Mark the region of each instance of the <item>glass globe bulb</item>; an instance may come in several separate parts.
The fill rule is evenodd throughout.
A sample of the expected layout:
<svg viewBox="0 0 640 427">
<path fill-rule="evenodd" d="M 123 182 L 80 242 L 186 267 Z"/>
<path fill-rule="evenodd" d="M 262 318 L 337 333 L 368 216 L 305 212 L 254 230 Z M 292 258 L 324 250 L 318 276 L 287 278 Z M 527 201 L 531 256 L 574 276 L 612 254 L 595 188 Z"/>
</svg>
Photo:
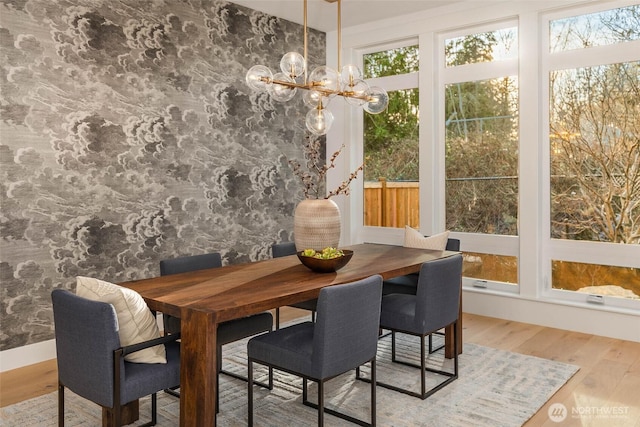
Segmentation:
<svg viewBox="0 0 640 427">
<path fill-rule="evenodd" d="M 323 108 L 326 107 L 329 102 L 329 98 L 325 97 L 320 92 L 312 90 L 304 91 L 303 98 L 304 103 L 308 106 L 314 108 L 318 107 L 319 102 Z"/>
<path fill-rule="evenodd" d="M 386 109 L 388 105 L 389 97 L 386 91 L 379 87 L 371 87 L 366 94 L 367 102 L 363 105 L 363 109 L 368 112 L 372 114 L 378 114 L 382 112 Z"/>
<path fill-rule="evenodd" d="M 352 82 L 351 85 L 344 85 L 343 90 L 345 94 L 345 100 L 350 104 L 356 106 L 360 106 L 364 105 L 367 101 L 367 94 L 370 90 L 369 85 L 365 81 L 360 79 Z"/>
<path fill-rule="evenodd" d="M 340 86 L 340 77 L 336 71 L 326 66 L 321 66 L 314 69 L 309 75 L 308 80 L 312 85 L 322 91 L 326 91 L 337 92 Z M 336 93 L 330 93 L 329 96 L 334 96 Z"/>
<path fill-rule="evenodd" d="M 308 130 L 312 133 L 316 135 L 325 135 L 328 131 L 332 124 L 334 119 L 333 115 L 329 110 L 322 108 L 314 108 L 307 113 L 305 121 L 306 126 Z"/>
<path fill-rule="evenodd" d="M 362 73 L 359 67 L 355 65 L 351 64 L 350 65 L 346 65 L 342 67 L 340 78 L 343 83 L 343 87 L 347 87 L 352 85 L 357 81 L 362 79 Z"/>
<path fill-rule="evenodd" d="M 294 79 L 301 75 L 305 72 L 306 65 L 305 60 L 303 56 L 297 52 L 289 52 L 282 56 L 280 63 L 280 68 L 284 74 Z"/>
<path fill-rule="evenodd" d="M 288 101 L 294 97 L 297 91 L 297 88 L 284 85 L 276 83 L 278 81 L 284 82 L 295 83 L 293 79 L 283 73 L 276 73 L 273 78 L 274 83 L 268 86 L 267 90 L 270 95 L 274 100 L 282 102 Z"/>
<path fill-rule="evenodd" d="M 271 84 L 272 79 L 273 81 L 273 75 L 271 71 L 268 67 L 261 65 L 255 65 L 249 69 L 246 75 L 245 79 L 248 86 L 254 90 L 263 91 L 267 89 Z"/>
</svg>

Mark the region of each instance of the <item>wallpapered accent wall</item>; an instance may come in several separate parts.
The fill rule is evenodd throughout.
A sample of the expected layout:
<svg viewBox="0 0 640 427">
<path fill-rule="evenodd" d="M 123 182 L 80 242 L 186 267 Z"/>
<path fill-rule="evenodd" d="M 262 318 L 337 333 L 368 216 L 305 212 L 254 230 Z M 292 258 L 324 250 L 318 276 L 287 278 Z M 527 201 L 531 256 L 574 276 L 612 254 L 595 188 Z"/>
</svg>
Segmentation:
<svg viewBox="0 0 640 427">
<path fill-rule="evenodd" d="M 293 210 L 303 194 L 286 161 L 291 158 L 302 160 L 304 109 L 301 99 L 284 104 L 275 103 L 265 94 L 252 93 L 243 80 L 250 66 L 261 63 L 278 70 L 280 56 L 290 50 L 302 51 L 302 26 L 227 2 L 212 0 L 0 0 L 0 53 L 1 57 L 0 134 L 1 189 L 0 246 L 1 310 L 0 351 L 54 338 L 50 293 L 56 287 L 74 289 L 76 275 L 92 276 L 115 283 L 159 275 L 159 259 L 218 250 L 227 265 L 269 258 L 271 243 L 292 239 Z M 309 32 L 310 67 L 324 63 L 325 33 Z"/>
</svg>

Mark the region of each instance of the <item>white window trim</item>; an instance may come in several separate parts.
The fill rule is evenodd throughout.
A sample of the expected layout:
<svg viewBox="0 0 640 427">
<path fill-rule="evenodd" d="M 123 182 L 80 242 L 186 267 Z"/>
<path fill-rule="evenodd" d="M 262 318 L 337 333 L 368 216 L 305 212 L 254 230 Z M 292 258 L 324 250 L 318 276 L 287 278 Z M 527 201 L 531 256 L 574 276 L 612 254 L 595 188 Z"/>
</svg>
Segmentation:
<svg viewBox="0 0 640 427">
<path fill-rule="evenodd" d="M 442 194 L 438 203 L 442 207 L 442 227 L 444 227 L 444 207 L 446 202 L 444 195 L 445 160 L 444 145 L 446 131 L 444 127 L 445 119 L 444 114 L 445 94 L 445 86 L 451 84 L 487 80 L 512 76 L 517 77 L 519 88 L 521 83 L 518 74 L 518 59 L 512 59 L 489 62 L 483 62 L 451 67 L 446 65 L 444 49 L 446 40 L 457 37 L 494 31 L 507 28 L 518 27 L 518 22 L 512 19 L 507 20 L 497 20 L 493 22 L 469 27 L 454 32 L 450 31 L 439 33 L 436 38 L 437 75 L 435 92 L 437 93 L 438 117 L 434 125 L 438 130 L 438 136 L 436 140 L 443 143 L 435 143 L 441 165 L 439 169 L 441 180 L 439 184 Z M 519 259 L 520 237 L 516 236 L 476 233 L 453 233 L 463 241 L 462 247 L 463 251 L 482 253 L 492 255 L 513 256 Z M 520 280 L 516 283 L 509 283 L 465 277 L 463 281 L 463 286 L 468 289 L 479 289 L 474 286 L 481 282 L 487 290 L 516 294 L 520 292 Z M 518 50 L 520 50 L 520 35 L 518 29 Z M 520 177 L 518 187 L 521 194 L 520 185 L 522 180 Z M 518 265 L 518 275 L 521 270 Z M 519 124 L 518 132 L 521 133 Z"/>
</svg>

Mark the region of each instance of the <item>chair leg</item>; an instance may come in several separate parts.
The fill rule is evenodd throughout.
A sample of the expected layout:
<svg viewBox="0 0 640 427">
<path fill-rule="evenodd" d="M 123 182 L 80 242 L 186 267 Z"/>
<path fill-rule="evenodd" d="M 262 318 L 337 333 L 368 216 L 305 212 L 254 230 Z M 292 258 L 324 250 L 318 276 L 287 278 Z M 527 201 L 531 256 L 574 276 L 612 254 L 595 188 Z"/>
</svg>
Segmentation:
<svg viewBox="0 0 640 427">
<path fill-rule="evenodd" d="M 424 396 L 426 392 L 426 361 L 424 335 L 420 337 L 420 348 L 421 368 L 420 366 L 421 372 L 421 395 Z M 429 338 L 431 338 L 431 334 L 429 334 Z"/>
<path fill-rule="evenodd" d="M 395 331 L 392 331 L 392 362 L 393 362 L 420 369 L 421 371 L 421 388 L 420 393 L 398 387 L 390 384 L 377 381 L 377 385 L 389 389 L 423 399 L 423 400 L 458 378 L 458 363 L 457 352 L 454 356 L 454 368 L 452 372 L 430 368 L 426 366 L 425 342 L 425 338 L 428 334 L 420 336 L 420 358 L 421 360 L 419 365 L 409 362 L 396 359 Z M 447 377 L 445 380 L 428 390 L 426 390 L 426 371 L 432 372 Z M 360 371 L 356 370 L 356 379 L 367 382 L 371 381 L 371 379 L 358 376 Z M 457 339 L 457 331 L 454 330 L 454 339 Z M 454 344 L 454 350 L 457 351 L 457 340 Z M 456 321 L 452 325 L 456 327 Z"/>
<path fill-rule="evenodd" d="M 248 426 L 251 427 L 253 426 L 253 362 L 250 358 L 248 361 L 248 371 L 247 375 L 248 381 L 247 380 L 248 394 Z"/>
<path fill-rule="evenodd" d="M 154 392 L 151 396 L 151 421 L 150 426 L 155 426 L 157 422 L 157 396 Z"/>
<path fill-rule="evenodd" d="M 395 341 L 396 336 L 395 335 L 395 331 L 391 331 L 392 343 L 392 362 L 396 362 L 396 339 Z"/>
<path fill-rule="evenodd" d="M 305 377 L 303 377 L 303 402 L 307 402 L 308 401 L 307 384 L 307 378 Z"/>
<path fill-rule="evenodd" d="M 164 389 L 164 392 L 170 395 L 175 397 L 180 398 L 180 393 L 174 389 L 172 388 L 170 389 Z M 177 386 L 176 388 L 178 388 Z"/>
<path fill-rule="evenodd" d="M 324 425 L 324 381 L 319 381 L 318 384 L 318 427 L 323 427 Z"/>
<path fill-rule="evenodd" d="M 376 385 L 377 381 L 376 376 L 376 356 L 371 361 L 371 419 L 371 426 L 374 427 L 376 426 L 376 415 L 377 411 L 376 404 L 376 389 L 377 389 Z"/>
<path fill-rule="evenodd" d="M 119 401 L 115 401 L 117 402 L 114 402 L 114 406 L 112 414 L 112 425 L 116 426 L 120 426 L 122 425 L 121 414 L 121 406 Z"/>
<path fill-rule="evenodd" d="M 280 324 L 280 309 L 278 306 L 275 310 L 275 330 L 279 330 Z"/>
<path fill-rule="evenodd" d="M 367 422 L 349 415 L 330 408 L 325 408 L 324 401 L 324 382 L 329 379 L 322 380 L 312 380 L 318 383 L 318 404 L 314 403 L 308 400 L 307 383 L 307 378 L 303 376 L 303 405 L 311 407 L 318 411 L 318 424 L 319 426 L 323 424 L 324 414 L 329 414 L 358 425 L 365 427 L 375 426 L 375 414 L 376 410 L 375 403 L 376 390 L 375 371 L 375 356 L 371 361 L 373 383 L 372 381 L 371 392 L 372 404 L 371 411 L 372 415 L 371 422 Z M 359 377 L 360 367 L 356 367 L 356 379 L 360 379 L 366 382 L 371 382 L 371 380 L 367 378 Z"/>
<path fill-rule="evenodd" d="M 433 345 L 433 335 L 445 336 L 444 335 L 444 333 L 440 332 L 434 332 L 433 334 L 429 334 L 428 342 L 429 348 L 429 353 L 431 354 L 444 348 L 446 344 L 442 344 L 439 346 L 434 348 Z"/>
<path fill-rule="evenodd" d="M 458 360 L 458 339 L 457 334 L 458 336 L 457 325 L 457 320 L 453 325 L 453 329 L 454 349 L 454 379 L 458 379 L 458 367 L 459 369 Z"/>
<path fill-rule="evenodd" d="M 219 397 L 220 393 L 219 394 L 220 386 L 220 382 L 219 380 L 220 376 L 220 372 L 219 370 L 216 374 L 216 414 L 219 413 L 220 409 L 220 401 Z"/>
<path fill-rule="evenodd" d="M 64 411 L 64 387 L 59 381 L 58 388 L 58 423 L 59 427 L 64 427 L 65 423 L 64 416 L 65 409 Z"/>
<path fill-rule="evenodd" d="M 222 354 L 222 346 L 218 346 L 217 353 L 218 362 L 217 371 L 218 375 L 223 374 L 242 381 L 248 381 L 248 378 L 233 372 L 224 370 L 222 366 L 223 357 Z M 273 388 L 273 368 L 269 366 L 268 382 L 266 383 L 259 381 L 254 380 L 254 384 L 270 390 L 274 389 Z M 215 397 L 218 399 L 218 395 Z M 219 379 L 216 380 L 219 381 Z"/>
</svg>

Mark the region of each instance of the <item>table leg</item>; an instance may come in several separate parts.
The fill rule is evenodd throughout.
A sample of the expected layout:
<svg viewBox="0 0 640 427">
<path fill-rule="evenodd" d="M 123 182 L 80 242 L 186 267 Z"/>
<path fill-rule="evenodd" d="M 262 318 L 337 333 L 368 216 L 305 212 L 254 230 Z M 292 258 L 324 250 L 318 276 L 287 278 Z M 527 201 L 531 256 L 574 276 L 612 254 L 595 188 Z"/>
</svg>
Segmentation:
<svg viewBox="0 0 640 427">
<path fill-rule="evenodd" d="M 202 312 L 183 308 L 181 315 L 181 357 L 180 388 L 180 425 L 184 427 L 199 426 L 215 426 L 216 404 L 216 356 L 217 324 L 214 319 L 214 313 Z"/>
<path fill-rule="evenodd" d="M 126 404 L 121 406 L 121 421 L 119 426 L 114 426 L 114 423 L 112 421 L 113 408 L 102 407 L 102 427 L 119 427 L 133 423 L 139 420 L 139 400 L 137 399 Z"/>
<path fill-rule="evenodd" d="M 445 358 L 453 358 L 454 354 L 454 341 L 453 326 L 451 325 L 445 328 Z M 462 325 L 462 292 L 460 296 L 459 313 L 459 318 L 456 324 L 457 340 L 458 355 L 463 352 Z"/>
</svg>

